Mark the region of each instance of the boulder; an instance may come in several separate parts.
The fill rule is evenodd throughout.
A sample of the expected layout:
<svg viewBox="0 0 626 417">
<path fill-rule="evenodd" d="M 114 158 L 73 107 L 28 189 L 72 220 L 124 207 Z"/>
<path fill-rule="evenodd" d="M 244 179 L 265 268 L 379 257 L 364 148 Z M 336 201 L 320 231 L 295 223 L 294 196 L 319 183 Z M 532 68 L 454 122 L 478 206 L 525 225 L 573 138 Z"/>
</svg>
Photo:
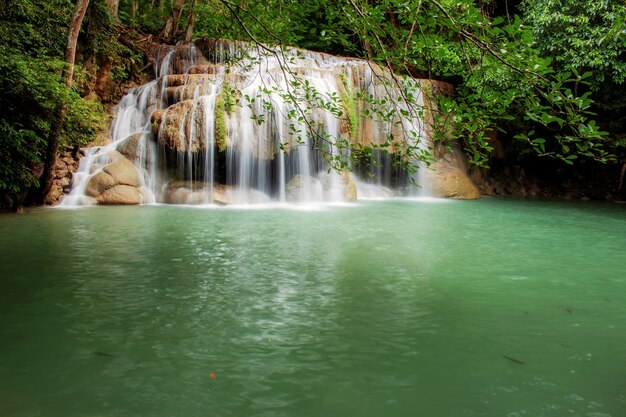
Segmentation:
<svg viewBox="0 0 626 417">
<path fill-rule="evenodd" d="M 439 197 L 461 199 L 476 199 L 480 198 L 480 192 L 477 186 L 471 181 L 466 173 L 459 168 L 446 165 L 442 163 L 435 163 L 429 173 L 431 191 L 435 196 Z"/>
<path fill-rule="evenodd" d="M 231 204 L 231 200 L 228 194 L 228 190 L 226 186 L 218 186 L 214 188 L 212 197 L 213 199 L 213 203 L 220 205 L 226 205 Z"/>
<path fill-rule="evenodd" d="M 132 135 L 125 139 L 117 145 L 117 151 L 124 155 L 128 159 L 132 161 L 136 159 L 138 150 L 144 133 L 139 132 Z"/>
<path fill-rule="evenodd" d="M 126 159 L 135 164 L 138 170 L 149 169 L 156 158 L 156 148 L 153 142 L 154 136 L 149 133 L 137 133 L 130 136 L 117 145 L 117 151 L 123 155 Z"/>
<path fill-rule="evenodd" d="M 56 184 L 53 184 L 44 199 L 44 204 L 49 205 L 55 205 L 59 202 L 61 197 L 63 194 L 63 188 Z"/>
<path fill-rule="evenodd" d="M 182 181 L 180 182 L 174 182 L 167 184 L 164 188 L 161 196 L 162 202 L 170 204 L 204 204 L 211 203 L 221 205 L 227 205 L 232 203 L 230 195 L 231 188 L 225 185 L 217 184 L 211 187 L 205 183 L 190 181 Z"/>
<path fill-rule="evenodd" d="M 146 199 L 146 193 L 141 186 L 141 179 L 137 170 L 133 163 L 130 161 L 119 152 L 111 152 L 109 155 L 112 161 L 101 170 L 90 177 L 86 186 L 85 195 L 94 199 L 99 204 L 139 204 Z"/>
<path fill-rule="evenodd" d="M 357 186 L 354 174 L 347 170 L 343 170 L 339 173 L 333 172 L 321 175 L 324 193 L 324 199 L 327 201 L 345 201 L 349 202 L 356 201 L 357 197 Z"/>
<path fill-rule="evenodd" d="M 105 191 L 111 188 L 116 185 L 114 178 L 106 172 L 101 171 L 89 178 L 85 191 L 85 195 L 92 197 L 97 197 Z"/>
<path fill-rule="evenodd" d="M 103 170 L 112 177 L 116 184 L 126 185 L 134 187 L 141 187 L 141 181 L 137 169 L 133 163 L 126 158 L 121 157 L 117 157 L 112 163 L 104 167 Z"/>
<path fill-rule="evenodd" d="M 44 198 L 44 204 L 49 205 L 54 205 L 58 204 L 62 196 L 69 191 L 72 176 L 78 170 L 78 161 L 71 152 L 67 152 L 60 154 L 54 167 L 53 180 L 49 191 Z"/>
<path fill-rule="evenodd" d="M 137 187 L 126 185 L 115 185 L 96 197 L 97 204 L 106 205 L 134 205 L 142 203 L 142 195 L 140 191 Z"/>
</svg>

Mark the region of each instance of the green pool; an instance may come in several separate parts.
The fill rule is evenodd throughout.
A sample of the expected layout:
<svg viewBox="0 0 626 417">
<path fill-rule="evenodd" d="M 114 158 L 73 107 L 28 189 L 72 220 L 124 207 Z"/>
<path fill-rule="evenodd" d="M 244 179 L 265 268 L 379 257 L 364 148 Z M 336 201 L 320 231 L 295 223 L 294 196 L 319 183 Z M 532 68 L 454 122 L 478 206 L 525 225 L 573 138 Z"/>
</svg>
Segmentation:
<svg viewBox="0 0 626 417">
<path fill-rule="evenodd" d="M 91 417 L 119 416 L 354 417 L 539 417 L 543 416 L 622 417 L 626 415 L 626 206 L 575 202 L 548 202 L 485 198 L 479 201 L 409 200 L 371 201 L 354 205 L 250 208 L 202 208 L 171 206 L 105 207 L 74 209 L 39 209 L 24 215 L 0 215 L 0 416 Z"/>
</svg>

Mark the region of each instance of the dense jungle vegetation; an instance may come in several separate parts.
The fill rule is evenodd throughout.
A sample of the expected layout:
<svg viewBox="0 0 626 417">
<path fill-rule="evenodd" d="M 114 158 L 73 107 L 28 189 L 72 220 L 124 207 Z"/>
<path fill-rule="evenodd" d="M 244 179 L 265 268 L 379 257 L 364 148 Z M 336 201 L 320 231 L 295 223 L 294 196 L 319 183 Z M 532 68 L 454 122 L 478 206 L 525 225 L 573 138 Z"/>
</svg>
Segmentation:
<svg viewBox="0 0 626 417">
<path fill-rule="evenodd" d="M 239 39 L 271 45 L 289 45 L 345 56 L 368 58 L 403 75 L 448 81 L 455 86 L 454 96 L 441 100 L 438 118 L 442 125 L 454 126 L 453 136 L 462 143 L 473 165 L 497 171 L 499 165 L 518 165 L 561 184 L 592 180 L 590 184 L 604 184 L 601 198 L 624 199 L 624 173 L 626 166 L 626 6 L 619 0 L 291 0 L 49 0 L 6 0 L 0 4 L 0 179 L 0 206 L 43 203 L 58 152 L 79 149 L 106 132 L 110 117 L 106 107 L 116 102 L 124 90 L 150 72 L 150 43 L 173 43 L 201 37 Z"/>
</svg>

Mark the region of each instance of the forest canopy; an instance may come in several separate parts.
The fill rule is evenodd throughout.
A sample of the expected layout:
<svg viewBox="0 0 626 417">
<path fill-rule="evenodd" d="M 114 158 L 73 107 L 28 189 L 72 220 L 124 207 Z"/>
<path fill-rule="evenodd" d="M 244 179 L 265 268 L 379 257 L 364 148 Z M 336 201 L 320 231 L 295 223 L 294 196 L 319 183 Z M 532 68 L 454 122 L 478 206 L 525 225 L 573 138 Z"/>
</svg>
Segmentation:
<svg viewBox="0 0 626 417">
<path fill-rule="evenodd" d="M 454 127 L 453 137 L 462 143 L 473 165 L 488 166 L 495 131 L 506 144 L 508 153 L 519 159 L 544 155 L 570 165 L 581 160 L 609 164 L 626 162 L 625 114 L 626 46 L 626 6 L 620 0 L 538 0 L 534 1 L 400 0 L 90 0 L 78 40 L 76 65 L 72 72 L 75 81 L 68 89 L 65 52 L 76 1 L 7 0 L 0 5 L 0 74 L 0 193 L 15 202 L 41 186 L 41 173 L 55 128 L 61 125 L 59 149 L 75 149 L 92 141 L 104 129 L 109 118 L 101 102 L 115 101 L 115 96 L 104 99 L 95 84 L 102 68 L 108 68 L 112 82 L 121 85 L 149 62 L 138 42 L 148 39 L 169 44 L 201 37 L 238 39 L 270 45 L 289 45 L 333 54 L 365 58 L 404 76 L 442 80 L 454 84 L 455 95 L 440 100 L 437 117 L 447 136 Z M 60 119 L 58 109 L 64 110 Z"/>
</svg>

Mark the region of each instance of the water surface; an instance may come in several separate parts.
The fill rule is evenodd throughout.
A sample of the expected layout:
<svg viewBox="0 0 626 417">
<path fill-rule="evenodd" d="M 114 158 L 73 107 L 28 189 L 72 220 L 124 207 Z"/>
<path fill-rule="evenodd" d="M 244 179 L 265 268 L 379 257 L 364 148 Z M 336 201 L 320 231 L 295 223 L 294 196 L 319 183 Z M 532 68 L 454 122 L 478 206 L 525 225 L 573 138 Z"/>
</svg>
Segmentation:
<svg viewBox="0 0 626 417">
<path fill-rule="evenodd" d="M 477 201 L 375 201 L 337 207 L 244 209 L 209 209 L 170 206 L 102 207 L 68 210 L 50 209 L 0 217 L 0 416 L 224 416 L 371 417 L 416 416 L 441 417 L 549 416 L 622 417 L 626 410 L 626 207 L 605 204 L 484 199 Z"/>
</svg>

